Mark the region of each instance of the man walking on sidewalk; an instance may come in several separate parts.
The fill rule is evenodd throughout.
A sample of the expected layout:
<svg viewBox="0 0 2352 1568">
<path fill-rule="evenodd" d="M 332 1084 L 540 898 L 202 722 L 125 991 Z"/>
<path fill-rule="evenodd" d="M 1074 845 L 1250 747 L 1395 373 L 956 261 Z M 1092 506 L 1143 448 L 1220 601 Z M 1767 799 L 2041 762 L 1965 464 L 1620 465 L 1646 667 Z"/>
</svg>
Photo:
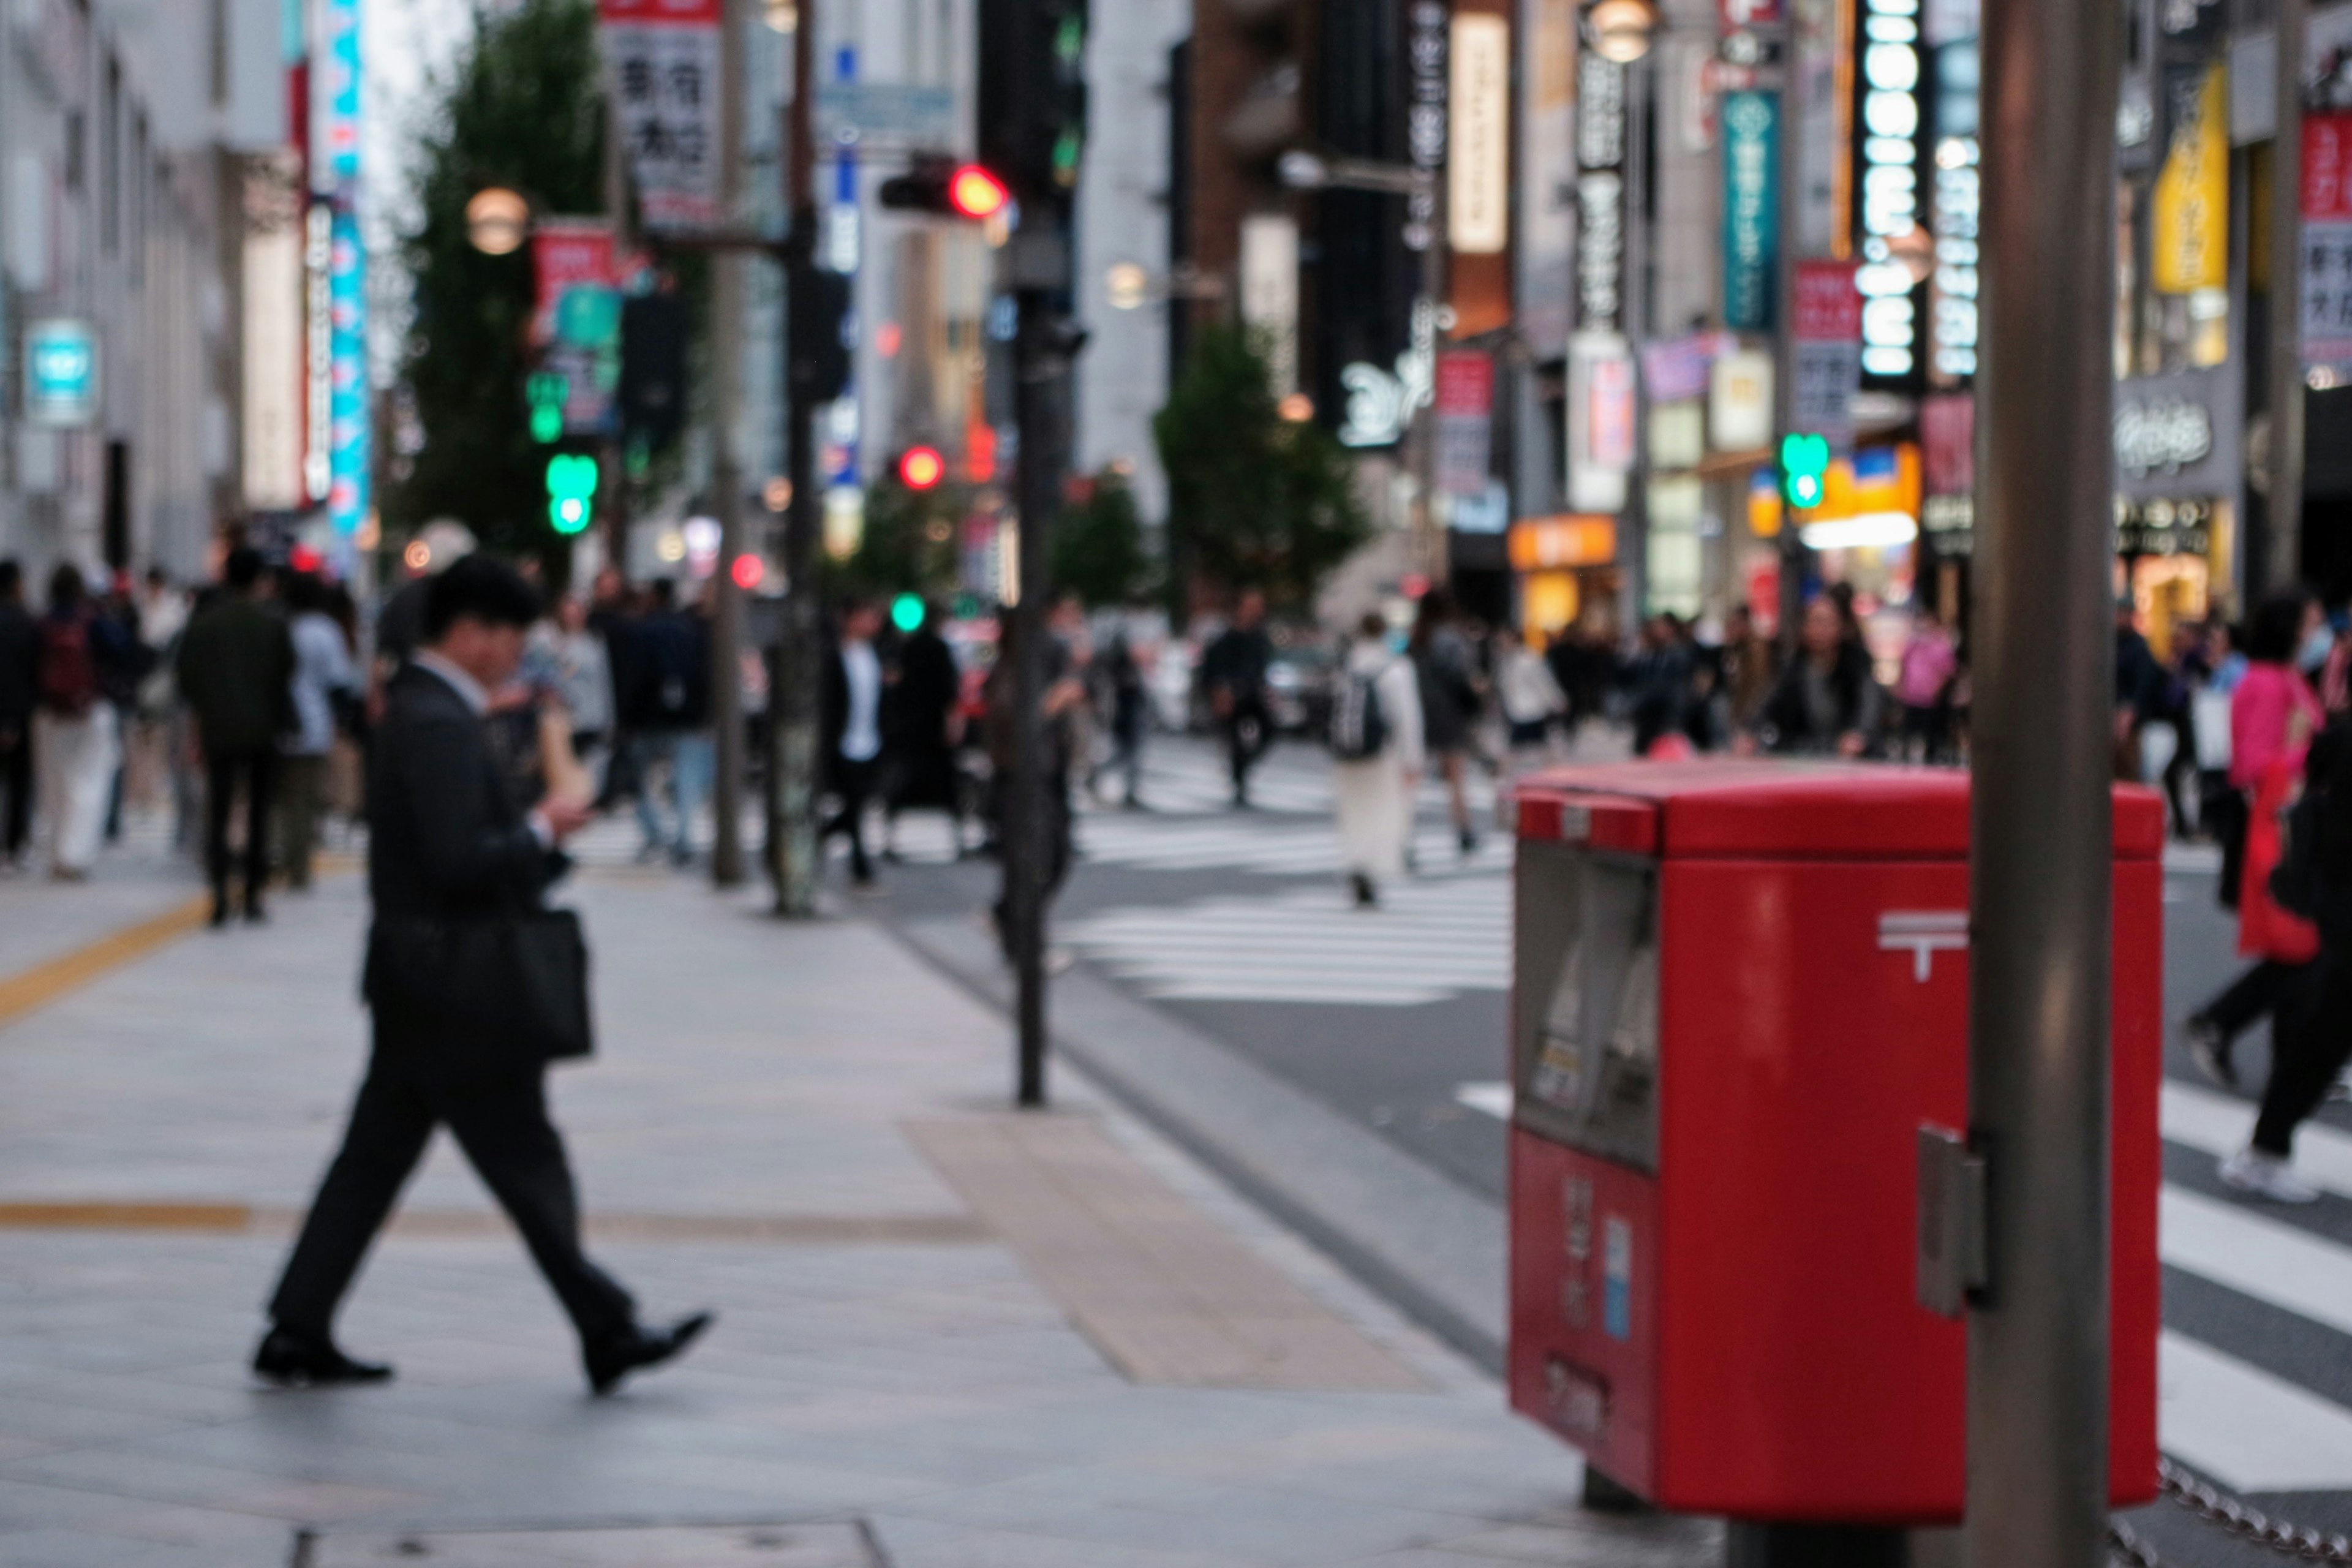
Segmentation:
<svg viewBox="0 0 2352 1568">
<path fill-rule="evenodd" d="M 1272 721 L 1265 696 L 1274 647 L 1265 626 L 1266 606 L 1264 594 L 1251 588 L 1241 594 L 1231 626 L 1209 645 L 1202 660 L 1203 682 L 1213 713 L 1225 736 L 1234 806 L 1248 806 L 1248 773 L 1272 742 Z"/>
<path fill-rule="evenodd" d="M 842 607 L 840 642 L 824 672 L 822 704 L 826 783 L 838 802 L 837 811 L 820 827 L 821 840 L 845 834 L 850 846 L 852 883 L 860 888 L 870 887 L 875 879 L 864 836 L 864 818 L 877 781 L 882 753 L 881 719 L 884 674 L 873 642 L 883 620 L 878 606 L 865 598 L 852 598 Z"/>
<path fill-rule="evenodd" d="M 240 784 L 247 802 L 243 912 L 249 922 L 264 920 L 264 891 L 269 868 L 269 813 L 278 773 L 278 741 L 297 729 L 292 682 L 298 662 L 287 621 L 260 602 L 263 561 L 257 551 L 243 546 L 230 552 L 225 565 L 226 592 L 194 617 L 183 637 L 175 668 L 180 692 L 196 717 L 205 773 L 206 864 L 214 898 L 212 924 L 225 926 L 231 918 L 229 817 Z"/>
<path fill-rule="evenodd" d="M 425 614 L 425 647 L 392 683 L 370 761 L 370 888 L 374 911 L 364 986 L 374 1017 L 373 1053 L 339 1153 L 327 1173 L 269 1308 L 273 1326 L 255 1354 L 255 1373 L 279 1384 L 381 1382 L 392 1369 L 347 1358 L 332 1342 L 332 1318 L 362 1260 L 437 1125 L 445 1123 L 511 1219 L 578 1331 L 591 1389 L 605 1394 L 629 1373 L 677 1356 L 709 1324 L 708 1312 L 655 1328 L 639 1324 L 632 1298 L 582 1252 L 576 1194 L 561 1136 L 547 1114 L 544 1059 L 524 1059 L 510 1032 L 483 1026 L 485 1016 L 544 977 L 522 957 L 525 918 L 541 909 L 543 890 L 570 867 L 556 845 L 593 819 L 587 805 L 551 795 L 526 816 L 509 797 L 481 724 L 490 693 L 514 676 L 539 596 L 510 565 L 474 554 L 436 578 Z M 457 983 L 458 965 L 436 961 L 462 949 L 471 986 Z"/>
</svg>

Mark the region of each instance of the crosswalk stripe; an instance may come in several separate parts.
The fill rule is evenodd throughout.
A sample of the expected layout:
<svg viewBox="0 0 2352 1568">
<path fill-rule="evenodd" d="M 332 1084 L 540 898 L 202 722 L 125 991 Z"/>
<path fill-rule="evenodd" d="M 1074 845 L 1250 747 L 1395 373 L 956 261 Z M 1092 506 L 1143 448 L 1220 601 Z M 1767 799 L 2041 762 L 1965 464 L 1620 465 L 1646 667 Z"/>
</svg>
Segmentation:
<svg viewBox="0 0 2352 1568">
<path fill-rule="evenodd" d="M 2165 1451 L 2236 1490 L 2256 1492 L 2352 1489 L 2352 1412 L 2304 1388 L 2177 1331 L 2166 1331 L 2159 1341 L 2159 1440 Z"/>
<path fill-rule="evenodd" d="M 2167 1079 L 2162 1090 L 2161 1123 L 2164 1139 L 2221 1157 L 2246 1148 L 2257 1116 L 2256 1108 L 2242 1100 L 2191 1085 Z M 2352 1197 L 2352 1135 L 2324 1125 L 2307 1122 L 2295 1131 L 2294 1164 L 2296 1174 L 2316 1186 L 2341 1196 Z"/>
<path fill-rule="evenodd" d="M 2352 1335 L 2352 1250 L 2240 1205 L 2168 1184 L 2161 1194 L 2161 1255 L 2166 1263 L 2328 1327 Z"/>
</svg>

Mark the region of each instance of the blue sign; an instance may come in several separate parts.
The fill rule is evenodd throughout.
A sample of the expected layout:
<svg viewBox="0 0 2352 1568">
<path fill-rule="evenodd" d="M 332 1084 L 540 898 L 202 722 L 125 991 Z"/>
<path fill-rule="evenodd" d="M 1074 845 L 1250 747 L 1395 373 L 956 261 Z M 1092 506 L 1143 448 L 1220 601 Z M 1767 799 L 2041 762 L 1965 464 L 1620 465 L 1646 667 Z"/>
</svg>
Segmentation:
<svg viewBox="0 0 2352 1568">
<path fill-rule="evenodd" d="M 1724 95 L 1720 111 L 1724 161 L 1724 324 L 1734 331 L 1762 331 L 1773 327 L 1777 300 L 1778 242 L 1776 205 L 1780 176 L 1779 99 L 1775 93 L 1738 91 Z"/>
<path fill-rule="evenodd" d="M 30 424 L 49 428 L 79 427 L 91 424 L 98 416 L 100 387 L 99 345 L 92 325 L 79 319 L 51 318 L 31 321 L 26 328 L 24 349 L 24 413 Z"/>
<path fill-rule="evenodd" d="M 315 100 L 319 123 L 313 150 L 314 164 L 327 175 L 327 189 L 346 188 L 359 181 L 362 99 L 361 0 L 322 0 L 320 13 L 322 36 L 322 79 Z"/>
<path fill-rule="evenodd" d="M 365 253 L 355 212 L 340 205 L 333 216 L 329 268 L 329 303 L 331 328 L 330 468 L 328 513 L 336 533 L 345 539 L 358 533 L 366 517 L 370 501 L 370 438 L 365 308 Z"/>
</svg>

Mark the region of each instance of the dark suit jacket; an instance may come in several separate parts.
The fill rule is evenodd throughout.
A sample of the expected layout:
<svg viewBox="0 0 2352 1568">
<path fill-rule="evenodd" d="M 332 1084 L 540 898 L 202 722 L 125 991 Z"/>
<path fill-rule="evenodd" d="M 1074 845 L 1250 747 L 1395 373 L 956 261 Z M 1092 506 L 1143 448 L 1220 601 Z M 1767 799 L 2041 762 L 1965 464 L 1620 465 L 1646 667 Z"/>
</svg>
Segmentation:
<svg viewBox="0 0 2352 1568">
<path fill-rule="evenodd" d="M 194 616 L 182 637 L 176 666 L 179 690 L 196 716 L 205 753 L 217 757 L 249 755 L 274 750 L 278 738 L 297 727 L 290 684 L 297 661 L 286 619 L 245 595 L 228 595 Z"/>
<path fill-rule="evenodd" d="M 531 910 L 569 864 L 563 856 L 541 847 L 521 807 L 512 800 L 489 750 L 483 722 L 444 679 L 421 666 L 410 665 L 394 678 L 372 749 L 369 785 L 370 886 L 376 916 L 449 919 Z"/>
</svg>

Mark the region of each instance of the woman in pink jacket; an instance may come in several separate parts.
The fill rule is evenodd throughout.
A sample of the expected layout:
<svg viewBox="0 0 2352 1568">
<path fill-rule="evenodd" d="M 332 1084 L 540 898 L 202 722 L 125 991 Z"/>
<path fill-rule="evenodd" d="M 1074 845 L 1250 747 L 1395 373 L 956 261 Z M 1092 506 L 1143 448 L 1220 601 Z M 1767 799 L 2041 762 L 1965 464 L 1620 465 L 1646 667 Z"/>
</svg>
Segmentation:
<svg viewBox="0 0 2352 1568">
<path fill-rule="evenodd" d="M 2279 763 L 2299 772 L 2300 755 L 2325 721 L 2320 702 L 2298 667 L 2305 646 L 2326 626 L 2316 599 L 2298 590 L 2272 597 L 2257 609 L 2248 631 L 2249 667 L 2231 695 L 2230 783 L 2250 805 Z M 2238 1082 L 2231 1057 L 2235 1038 L 2263 1016 L 2273 1013 L 2316 952 L 2316 936 L 2306 924 L 2279 909 L 2269 897 L 2267 881 L 2277 857 L 2276 833 L 2261 836 L 2265 853 L 2255 853 L 2255 835 L 2250 829 L 2239 898 L 2241 954 L 2256 959 L 2231 984 L 2186 1021 L 2190 1056 L 2206 1075 L 2227 1087 Z"/>
</svg>

